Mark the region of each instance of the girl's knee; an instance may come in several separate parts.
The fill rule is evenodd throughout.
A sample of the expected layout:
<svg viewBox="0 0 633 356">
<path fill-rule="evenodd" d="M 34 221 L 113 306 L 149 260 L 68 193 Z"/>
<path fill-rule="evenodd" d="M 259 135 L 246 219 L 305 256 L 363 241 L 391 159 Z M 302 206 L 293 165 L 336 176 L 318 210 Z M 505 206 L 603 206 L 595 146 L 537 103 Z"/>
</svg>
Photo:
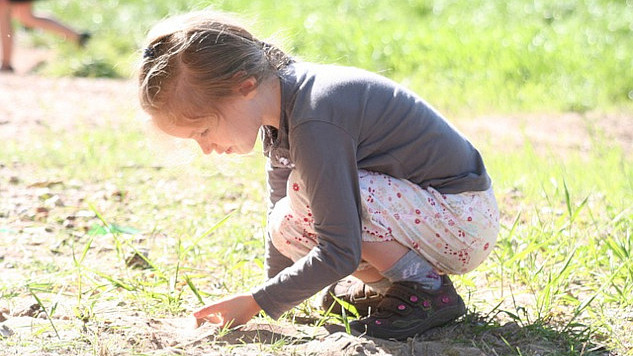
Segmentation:
<svg viewBox="0 0 633 356">
<path fill-rule="evenodd" d="M 268 217 L 267 232 L 272 244 L 281 253 L 294 261 L 306 254 L 316 243 L 316 236 L 311 225 L 307 223 L 301 213 L 292 210 L 289 197 L 285 197 L 278 201 Z"/>
</svg>

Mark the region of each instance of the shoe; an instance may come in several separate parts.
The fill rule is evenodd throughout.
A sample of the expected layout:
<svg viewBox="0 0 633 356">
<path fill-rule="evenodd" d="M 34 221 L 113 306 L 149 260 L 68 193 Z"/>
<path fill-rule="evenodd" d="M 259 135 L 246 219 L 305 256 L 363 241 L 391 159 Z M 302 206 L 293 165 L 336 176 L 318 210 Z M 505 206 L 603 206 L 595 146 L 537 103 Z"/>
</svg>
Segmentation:
<svg viewBox="0 0 633 356">
<path fill-rule="evenodd" d="M 78 43 L 79 47 L 84 48 L 87 44 L 87 42 L 91 39 L 92 35 L 91 34 L 87 32 L 84 32 L 79 35 L 79 39 Z"/>
<path fill-rule="evenodd" d="M 15 72 L 14 71 L 14 68 L 12 66 L 8 65 L 4 65 L 0 67 L 0 72 L 11 73 Z"/>
<path fill-rule="evenodd" d="M 451 281 L 446 275 L 442 277 L 442 286 L 437 290 L 427 290 L 419 283 L 406 281 L 396 282 L 389 288 L 379 305 L 377 311 L 370 316 L 351 322 L 350 327 L 359 332 L 364 333 L 369 336 L 385 339 L 392 339 L 403 340 L 421 333 L 427 330 L 447 323 L 465 314 L 466 309 L 463 300 L 457 293 Z"/>
<path fill-rule="evenodd" d="M 333 296 L 355 307 L 360 317 L 364 317 L 377 310 L 378 305 L 383 300 L 383 295 L 375 291 L 360 280 L 354 277 L 347 277 L 331 285 L 324 294 L 321 301 L 321 305 L 324 311 L 329 311 L 333 314 L 341 315 L 343 307 L 339 302 L 335 300 Z"/>
</svg>

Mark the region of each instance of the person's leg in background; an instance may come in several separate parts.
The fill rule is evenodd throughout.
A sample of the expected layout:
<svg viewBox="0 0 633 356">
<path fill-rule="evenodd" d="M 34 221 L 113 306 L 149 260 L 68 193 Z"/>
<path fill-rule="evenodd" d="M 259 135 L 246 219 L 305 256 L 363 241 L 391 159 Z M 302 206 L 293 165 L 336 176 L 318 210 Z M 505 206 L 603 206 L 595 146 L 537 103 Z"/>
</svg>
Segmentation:
<svg viewBox="0 0 633 356">
<path fill-rule="evenodd" d="M 4 72 L 12 72 L 13 70 L 12 65 L 11 67 L 13 40 L 13 34 L 11 20 L 11 5 L 9 0 L 0 0 L 0 42 L 2 50 L 2 60 L 0 70 Z"/>
<path fill-rule="evenodd" d="M 90 36 L 88 33 L 80 33 L 68 26 L 49 16 L 40 16 L 33 13 L 33 2 L 16 2 L 12 4 L 12 16 L 27 28 L 37 28 L 54 33 L 71 41 L 82 47 Z"/>
</svg>

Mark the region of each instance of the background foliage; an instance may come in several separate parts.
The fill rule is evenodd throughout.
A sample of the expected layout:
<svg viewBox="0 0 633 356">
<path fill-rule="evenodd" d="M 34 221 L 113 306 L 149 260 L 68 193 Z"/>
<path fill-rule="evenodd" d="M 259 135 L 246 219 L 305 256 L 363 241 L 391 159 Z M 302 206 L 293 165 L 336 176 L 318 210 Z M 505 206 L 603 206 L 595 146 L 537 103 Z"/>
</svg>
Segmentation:
<svg viewBox="0 0 633 356">
<path fill-rule="evenodd" d="M 208 7 L 233 12 L 255 21 L 257 34 L 264 37 L 275 35 L 286 50 L 304 59 L 358 66 L 382 73 L 406 84 L 440 107 L 453 110 L 482 112 L 497 111 L 583 111 L 631 104 L 633 100 L 633 38 L 633 3 L 629 0 L 502 1 L 412 0 L 394 2 L 386 0 L 319 0 L 311 1 L 273 0 L 190 1 L 142 0 L 90 0 L 84 1 L 60 0 L 37 3 L 38 8 L 50 10 L 74 26 L 91 31 L 95 36 L 87 52 L 78 56 L 72 47 L 62 54 L 62 60 L 47 68 L 46 72 L 63 75 L 128 77 L 132 72 L 146 31 L 158 20 L 170 14 Z"/>
</svg>

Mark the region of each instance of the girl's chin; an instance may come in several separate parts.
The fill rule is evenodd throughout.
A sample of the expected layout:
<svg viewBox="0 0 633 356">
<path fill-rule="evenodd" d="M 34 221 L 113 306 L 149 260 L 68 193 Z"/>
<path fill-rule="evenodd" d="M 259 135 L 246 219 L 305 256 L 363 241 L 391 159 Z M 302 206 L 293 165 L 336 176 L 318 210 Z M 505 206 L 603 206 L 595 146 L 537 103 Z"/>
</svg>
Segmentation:
<svg viewBox="0 0 633 356">
<path fill-rule="evenodd" d="M 251 144 L 239 146 L 233 146 L 229 147 L 229 150 L 227 150 L 227 154 L 247 155 L 253 152 L 255 144 L 255 141 Z"/>
</svg>

